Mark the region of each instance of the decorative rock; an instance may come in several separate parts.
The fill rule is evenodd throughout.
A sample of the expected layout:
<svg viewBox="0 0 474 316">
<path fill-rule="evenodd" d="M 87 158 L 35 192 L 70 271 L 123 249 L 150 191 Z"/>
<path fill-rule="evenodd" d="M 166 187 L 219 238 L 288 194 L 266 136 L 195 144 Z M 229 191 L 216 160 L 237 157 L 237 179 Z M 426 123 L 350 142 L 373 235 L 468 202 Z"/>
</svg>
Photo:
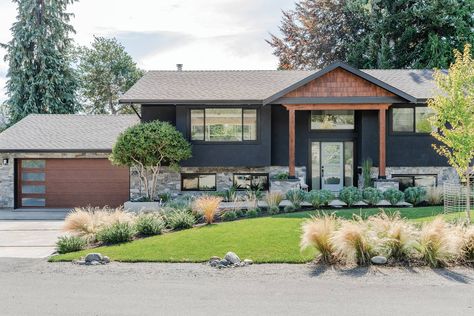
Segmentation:
<svg viewBox="0 0 474 316">
<path fill-rule="evenodd" d="M 85 265 L 86 263 L 86 261 L 84 260 L 78 260 L 73 262 L 76 264 L 81 265 Z"/>
<path fill-rule="evenodd" d="M 219 265 L 219 261 L 217 260 L 212 260 L 214 261 L 210 261 L 209 263 L 211 267 L 217 267 Z"/>
<path fill-rule="evenodd" d="M 386 200 L 382 200 L 380 201 L 375 205 L 378 206 L 389 206 L 393 205 L 388 201 Z"/>
<path fill-rule="evenodd" d="M 332 207 L 338 208 L 343 207 L 348 205 L 344 202 L 338 199 L 336 199 L 327 204 Z"/>
<path fill-rule="evenodd" d="M 369 205 L 365 202 L 363 201 L 359 201 L 355 203 L 354 202 L 353 206 L 367 206 Z"/>
<path fill-rule="evenodd" d="M 103 260 L 103 258 L 102 254 L 98 253 L 91 253 L 87 254 L 84 260 L 87 262 L 97 261 L 99 262 Z"/>
<path fill-rule="evenodd" d="M 371 258 L 371 262 L 374 264 L 379 265 L 383 265 L 387 263 L 387 258 L 383 256 L 375 256 Z"/>
<path fill-rule="evenodd" d="M 103 256 L 102 263 L 106 264 L 109 263 L 110 263 L 110 258 L 107 256 Z"/>
<path fill-rule="evenodd" d="M 90 265 L 101 265 L 101 262 L 94 260 L 90 262 L 89 261 Z"/>
<path fill-rule="evenodd" d="M 247 265 L 252 265 L 253 264 L 253 260 L 249 259 L 244 259 L 243 263 Z"/>
<path fill-rule="evenodd" d="M 236 264 L 241 262 L 240 258 L 233 252 L 229 252 L 225 255 L 224 259 L 233 264 Z"/>
<path fill-rule="evenodd" d="M 407 207 L 412 207 L 414 206 L 410 203 L 403 201 L 402 202 L 398 202 L 396 205 L 396 206 Z"/>
<path fill-rule="evenodd" d="M 211 261 L 217 261 L 215 260 L 220 261 L 221 259 L 221 258 L 217 256 L 213 256 L 208 260 Z"/>
<path fill-rule="evenodd" d="M 219 265 L 227 266 L 231 264 L 231 262 L 227 261 L 229 260 L 223 259 L 219 261 L 218 262 Z"/>
</svg>

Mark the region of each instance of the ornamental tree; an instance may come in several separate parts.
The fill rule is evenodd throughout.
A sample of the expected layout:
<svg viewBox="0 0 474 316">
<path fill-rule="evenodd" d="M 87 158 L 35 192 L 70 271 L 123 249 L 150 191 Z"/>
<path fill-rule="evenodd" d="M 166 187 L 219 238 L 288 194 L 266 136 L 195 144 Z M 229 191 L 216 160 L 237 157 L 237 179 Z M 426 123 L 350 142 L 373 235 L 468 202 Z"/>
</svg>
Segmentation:
<svg viewBox="0 0 474 316">
<path fill-rule="evenodd" d="M 180 162 L 191 157 L 191 146 L 177 129 L 167 122 L 155 121 L 148 123 L 143 123 L 130 127 L 119 136 L 113 148 L 112 153 L 109 159 L 116 165 L 129 167 L 138 170 L 140 178 L 144 186 L 145 196 L 149 201 L 154 201 L 156 194 L 157 177 L 163 166 L 167 166 L 174 170 L 178 170 Z"/>
<path fill-rule="evenodd" d="M 431 133 L 441 144 L 433 144 L 433 146 L 439 154 L 446 157 L 450 165 L 455 168 L 461 180 L 466 183 L 467 187 L 466 202 L 466 214 L 469 223 L 470 221 L 470 176 L 472 173 L 472 162 L 474 158 L 474 62 L 470 50 L 471 46 L 467 44 L 464 49 L 463 54 L 455 49 L 455 61 L 449 68 L 448 73 L 438 70 L 435 71 L 434 76 L 439 92 L 433 99 L 428 100 L 428 106 L 434 110 L 435 114 L 431 119 L 431 123 L 437 129 Z"/>
</svg>

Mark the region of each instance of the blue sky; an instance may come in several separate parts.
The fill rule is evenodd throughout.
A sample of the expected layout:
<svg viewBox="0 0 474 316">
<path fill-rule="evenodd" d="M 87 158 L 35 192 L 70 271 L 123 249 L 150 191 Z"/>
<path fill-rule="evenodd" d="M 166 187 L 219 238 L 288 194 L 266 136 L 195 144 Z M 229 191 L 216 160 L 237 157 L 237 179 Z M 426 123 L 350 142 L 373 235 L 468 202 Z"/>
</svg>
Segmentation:
<svg viewBox="0 0 474 316">
<path fill-rule="evenodd" d="M 79 45 L 89 45 L 94 35 L 118 38 L 143 69 L 175 69 L 175 63 L 183 63 L 186 70 L 207 69 L 274 69 L 277 65 L 277 60 L 272 54 L 272 50 L 264 40 L 269 38 L 269 32 L 277 33 L 282 11 L 293 7 L 295 0 L 131 0 L 82 0 L 69 7 L 75 15 L 72 23 L 76 30 L 74 37 Z M 16 17 L 16 5 L 7 0 L 0 0 L 0 42 L 5 44 L 11 37 L 10 28 Z M 5 99 L 5 75 L 7 71 L 7 65 L 3 60 L 4 50 L 0 49 L 0 102 Z"/>
</svg>

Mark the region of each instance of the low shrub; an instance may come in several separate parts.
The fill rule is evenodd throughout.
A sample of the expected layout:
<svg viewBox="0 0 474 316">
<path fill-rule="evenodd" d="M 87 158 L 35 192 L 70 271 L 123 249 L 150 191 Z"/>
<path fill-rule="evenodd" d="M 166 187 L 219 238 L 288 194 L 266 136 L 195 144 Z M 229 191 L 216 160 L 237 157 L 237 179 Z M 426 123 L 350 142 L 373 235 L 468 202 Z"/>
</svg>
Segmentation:
<svg viewBox="0 0 474 316">
<path fill-rule="evenodd" d="M 254 218 L 259 216 L 260 212 L 260 209 L 256 208 L 255 209 L 251 209 L 247 210 L 246 215 L 246 217 L 250 218 Z"/>
<path fill-rule="evenodd" d="M 399 216 L 401 215 L 397 212 L 391 215 L 381 212 L 379 214 L 369 217 L 367 221 L 370 227 L 377 235 L 379 252 L 383 254 L 387 257 L 391 257 L 398 261 L 408 261 L 414 252 L 416 243 L 416 232 L 415 227 Z"/>
<path fill-rule="evenodd" d="M 174 230 L 185 229 L 191 228 L 196 223 L 196 219 L 192 213 L 188 212 L 190 211 L 177 209 L 170 212 L 166 215 L 166 226 L 169 228 Z"/>
<path fill-rule="evenodd" d="M 370 264 L 371 257 L 375 254 L 374 247 L 375 246 L 374 239 L 367 225 L 361 220 L 355 221 L 343 221 L 339 229 L 334 234 L 331 241 L 336 252 L 337 257 L 341 260 L 347 263 L 356 263 L 363 266 Z"/>
<path fill-rule="evenodd" d="M 275 179 L 280 180 L 287 180 L 289 177 L 289 173 L 285 172 L 281 172 L 277 174 L 274 177 Z"/>
<path fill-rule="evenodd" d="M 116 222 L 116 223 L 109 225 L 103 227 L 97 234 L 97 240 L 102 243 L 107 244 L 114 244 L 126 242 L 131 241 L 136 233 L 135 227 L 132 223 L 128 222 Z"/>
<path fill-rule="evenodd" d="M 353 204 L 362 200 L 362 194 L 360 190 L 358 188 L 354 187 L 345 187 L 340 191 L 339 195 L 339 199 L 347 204 L 350 208 Z"/>
<path fill-rule="evenodd" d="M 245 214 L 241 209 L 237 209 L 236 211 L 235 209 L 235 213 L 238 218 L 244 217 L 245 215 Z"/>
<path fill-rule="evenodd" d="M 290 201 L 294 206 L 297 209 L 301 208 L 301 203 L 304 202 L 305 198 L 305 193 L 303 190 L 299 189 L 292 189 L 286 192 L 286 199 Z"/>
<path fill-rule="evenodd" d="M 213 196 L 201 196 L 196 199 L 193 204 L 193 210 L 203 216 L 207 224 L 212 224 L 214 220 L 216 212 L 218 211 L 220 203 L 223 200 L 219 197 Z"/>
<path fill-rule="evenodd" d="M 323 216 L 313 217 L 311 219 L 304 222 L 302 228 L 303 232 L 300 243 L 302 250 L 309 247 L 314 247 L 317 251 L 317 257 L 316 259 L 325 264 L 329 264 L 336 261 L 334 248 L 333 247 L 331 238 L 336 230 L 338 223 L 336 216 L 324 214 Z"/>
<path fill-rule="evenodd" d="M 443 203 L 444 196 L 443 195 L 443 188 L 441 187 L 430 187 L 426 188 L 426 201 L 431 205 L 439 205 Z"/>
<path fill-rule="evenodd" d="M 432 221 L 424 224 L 420 232 L 417 249 L 419 252 L 423 261 L 430 266 L 435 268 L 444 266 L 456 256 L 456 248 L 455 241 L 456 237 L 453 229 L 450 229 L 449 225 L 439 216 Z"/>
<path fill-rule="evenodd" d="M 295 212 L 297 210 L 295 206 L 292 204 L 288 204 L 290 205 L 286 205 L 284 208 L 284 212 L 288 213 Z"/>
<path fill-rule="evenodd" d="M 232 221 L 237 219 L 237 216 L 235 212 L 233 211 L 225 211 L 221 216 L 222 220 L 225 221 Z"/>
<path fill-rule="evenodd" d="M 309 203 L 311 203 L 313 207 L 318 208 L 322 207 L 322 206 L 326 205 L 334 199 L 334 197 L 333 193 L 328 190 L 312 190 L 305 195 L 305 200 Z"/>
<path fill-rule="evenodd" d="M 280 213 L 280 208 L 277 206 L 272 206 L 268 208 L 268 213 L 272 215 L 274 215 Z"/>
<path fill-rule="evenodd" d="M 165 227 L 165 222 L 162 217 L 158 214 L 154 213 L 143 213 L 138 216 L 135 223 L 136 230 L 139 235 L 145 236 L 149 236 L 158 235 L 162 233 L 162 231 Z"/>
<path fill-rule="evenodd" d="M 283 200 L 284 199 L 284 195 L 282 193 L 278 192 L 268 192 L 265 196 L 265 200 L 269 208 L 269 209 L 278 210 L 277 213 L 278 213 L 280 204 Z"/>
<path fill-rule="evenodd" d="M 406 189 L 405 188 L 404 195 L 405 201 L 406 201 L 414 205 L 416 205 L 420 203 L 425 200 L 426 194 L 426 189 L 422 187 L 410 187 Z"/>
<path fill-rule="evenodd" d="M 172 208 L 175 209 L 184 209 L 190 211 L 192 210 L 193 197 L 191 196 L 184 196 L 179 198 L 171 200 L 166 203 L 166 207 Z"/>
<path fill-rule="evenodd" d="M 76 236 L 61 236 L 63 237 L 59 237 L 56 243 L 57 252 L 60 254 L 63 254 L 71 252 L 79 251 L 85 248 L 86 244 L 86 240 L 80 237 Z"/>
<path fill-rule="evenodd" d="M 385 200 L 389 201 L 392 205 L 396 205 L 398 203 L 403 201 L 404 194 L 400 190 L 393 188 L 388 188 L 383 194 Z"/>
<path fill-rule="evenodd" d="M 160 202 L 165 203 L 166 203 L 172 200 L 172 196 L 171 193 L 167 192 L 162 193 L 158 194 L 158 196 L 157 196 Z"/>
<path fill-rule="evenodd" d="M 371 205 L 377 205 L 383 198 L 383 192 L 378 189 L 371 187 L 367 187 L 362 190 L 362 195 L 364 200 Z"/>
</svg>

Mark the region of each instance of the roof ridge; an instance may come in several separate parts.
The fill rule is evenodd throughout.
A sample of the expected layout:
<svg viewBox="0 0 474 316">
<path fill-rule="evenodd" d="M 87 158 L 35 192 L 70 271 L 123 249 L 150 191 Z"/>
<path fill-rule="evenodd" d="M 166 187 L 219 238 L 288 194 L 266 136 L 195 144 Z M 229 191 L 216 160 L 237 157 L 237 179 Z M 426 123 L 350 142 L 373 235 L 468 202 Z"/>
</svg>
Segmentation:
<svg viewBox="0 0 474 316">
<path fill-rule="evenodd" d="M 231 70 L 233 69 L 228 70 L 222 69 L 224 70 L 184 70 L 180 71 L 174 70 L 162 70 L 152 69 L 154 70 L 149 70 L 146 72 L 169 72 L 173 73 L 200 72 L 313 72 L 318 70 L 299 70 L 301 69 L 294 70 L 290 70 L 268 69 L 243 69 Z"/>
</svg>

